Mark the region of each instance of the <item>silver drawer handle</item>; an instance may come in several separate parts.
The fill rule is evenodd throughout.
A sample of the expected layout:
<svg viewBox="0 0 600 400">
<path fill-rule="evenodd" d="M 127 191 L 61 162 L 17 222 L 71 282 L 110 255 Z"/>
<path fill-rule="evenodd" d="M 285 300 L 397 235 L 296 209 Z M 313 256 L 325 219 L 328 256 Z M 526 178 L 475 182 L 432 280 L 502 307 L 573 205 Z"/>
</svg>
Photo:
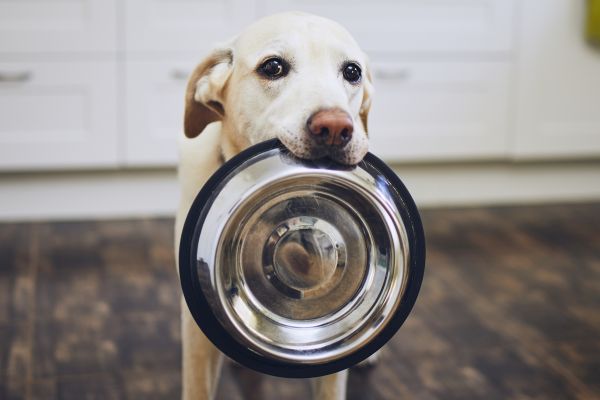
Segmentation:
<svg viewBox="0 0 600 400">
<path fill-rule="evenodd" d="M 25 82 L 30 81 L 33 75 L 30 71 L 19 71 L 17 72 L 0 72 L 0 82 L 7 82 L 11 83 L 16 82 Z"/>
<path fill-rule="evenodd" d="M 375 69 L 374 74 L 376 79 L 389 80 L 405 80 L 410 77 L 410 73 L 409 69 L 405 68 L 401 68 L 397 69 Z"/>
<path fill-rule="evenodd" d="M 173 69 L 170 74 L 172 79 L 178 81 L 187 80 L 190 74 L 190 73 L 184 70 L 178 69 Z"/>
</svg>

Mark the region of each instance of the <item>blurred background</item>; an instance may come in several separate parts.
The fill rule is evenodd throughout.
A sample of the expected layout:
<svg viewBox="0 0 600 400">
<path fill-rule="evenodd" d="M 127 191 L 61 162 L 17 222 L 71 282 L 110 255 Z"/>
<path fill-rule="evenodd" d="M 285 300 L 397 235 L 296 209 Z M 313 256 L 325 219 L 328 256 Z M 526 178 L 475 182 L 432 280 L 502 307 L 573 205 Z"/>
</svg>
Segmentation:
<svg viewBox="0 0 600 400">
<path fill-rule="evenodd" d="M 288 10 L 301 10 L 329 17 L 346 25 L 370 58 L 376 92 L 369 120 L 372 150 L 395 168 L 423 210 L 429 246 L 429 270 L 416 311 L 375 373 L 356 372 L 351 382 L 355 398 L 550 398 L 600 398 L 600 322 L 597 311 L 600 301 L 600 0 L 345 0 L 0 0 L 0 398 L 177 398 L 179 391 L 178 287 L 173 268 L 172 220 L 177 204 L 177 138 L 182 135 L 183 95 L 188 75 L 217 42 L 224 41 L 261 16 Z M 264 389 L 275 398 L 305 398 L 308 389 L 299 382 L 272 379 Z M 225 383 L 220 398 L 242 398 Z"/>
<path fill-rule="evenodd" d="M 594 45 L 593 7 L 585 1 L 486 0 L 339 2 L 335 1 L 139 0 L 67 0 L 45 1 L 0 1 L 0 218 L 11 219 L 146 215 L 172 215 L 176 202 L 175 168 L 177 160 L 176 142 L 182 131 L 183 91 L 188 75 L 215 43 L 229 39 L 257 17 L 285 10 L 303 10 L 336 19 L 348 28 L 371 58 L 376 91 L 370 122 L 373 152 L 396 166 L 421 205 L 469 204 L 592 199 L 600 197 L 598 160 L 600 156 L 600 51 Z"/>
</svg>

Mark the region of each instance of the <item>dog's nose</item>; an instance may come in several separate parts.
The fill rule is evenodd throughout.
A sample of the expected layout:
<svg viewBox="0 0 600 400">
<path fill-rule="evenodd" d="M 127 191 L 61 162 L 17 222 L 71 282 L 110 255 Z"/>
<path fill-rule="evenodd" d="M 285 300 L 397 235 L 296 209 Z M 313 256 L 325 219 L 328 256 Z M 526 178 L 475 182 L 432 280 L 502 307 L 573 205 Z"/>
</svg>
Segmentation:
<svg viewBox="0 0 600 400">
<path fill-rule="evenodd" d="M 337 109 L 328 109 L 319 111 L 312 115 L 307 122 L 308 130 L 316 141 L 322 144 L 341 147 L 345 145 L 351 140 L 353 132 L 353 122 L 351 117 L 345 110 Z"/>
</svg>

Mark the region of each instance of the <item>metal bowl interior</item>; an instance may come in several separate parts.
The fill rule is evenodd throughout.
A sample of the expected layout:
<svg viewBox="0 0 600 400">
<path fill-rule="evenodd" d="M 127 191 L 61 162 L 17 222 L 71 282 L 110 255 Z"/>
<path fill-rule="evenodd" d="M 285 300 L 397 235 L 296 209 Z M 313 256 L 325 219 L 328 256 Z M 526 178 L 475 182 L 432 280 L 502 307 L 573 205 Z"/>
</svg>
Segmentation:
<svg viewBox="0 0 600 400">
<path fill-rule="evenodd" d="M 180 247 L 180 275 L 184 294 L 191 311 L 202 330 L 221 350 L 239 362 L 259 371 L 281 376 L 307 377 L 337 372 L 367 357 L 383 345 L 400 326 L 412 308 L 422 279 L 424 264 L 424 241 L 419 216 L 410 196 L 398 178 L 380 161 L 370 154 L 355 168 L 342 167 L 328 161 L 307 162 L 294 157 L 275 139 L 253 147 L 228 162 L 209 180 L 196 199 L 186 221 Z"/>
</svg>

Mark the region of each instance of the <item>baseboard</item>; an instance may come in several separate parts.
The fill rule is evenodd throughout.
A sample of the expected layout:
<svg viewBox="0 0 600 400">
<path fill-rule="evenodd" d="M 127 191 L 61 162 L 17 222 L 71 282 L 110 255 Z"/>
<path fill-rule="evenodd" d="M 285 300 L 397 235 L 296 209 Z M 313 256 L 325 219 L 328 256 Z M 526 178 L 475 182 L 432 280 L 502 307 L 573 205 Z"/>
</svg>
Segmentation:
<svg viewBox="0 0 600 400">
<path fill-rule="evenodd" d="M 34 220 L 130 218 L 160 216 L 173 216 L 178 200 L 178 188 L 175 169 L 158 170 L 137 170 L 96 172 L 20 174 L 0 174 L 0 221 Z M 423 208 L 436 207 L 586 201 L 600 201 L 600 161 L 537 163 L 485 163 L 410 165 L 396 165 L 394 168 L 413 195 L 418 205 Z"/>
<path fill-rule="evenodd" d="M 173 216 L 178 199 L 178 188 L 175 170 L 161 170 L 143 171 L 126 171 L 63 173 L 0 175 L 0 220 L 36 220 L 118 218 L 157 216 Z"/>
<path fill-rule="evenodd" d="M 402 178 L 420 206 L 429 207 L 495 205 L 569 202 L 584 202 L 600 200 L 600 159 L 591 161 L 521 162 L 474 163 L 438 165 L 416 165 L 394 166 L 396 173 Z"/>
</svg>

